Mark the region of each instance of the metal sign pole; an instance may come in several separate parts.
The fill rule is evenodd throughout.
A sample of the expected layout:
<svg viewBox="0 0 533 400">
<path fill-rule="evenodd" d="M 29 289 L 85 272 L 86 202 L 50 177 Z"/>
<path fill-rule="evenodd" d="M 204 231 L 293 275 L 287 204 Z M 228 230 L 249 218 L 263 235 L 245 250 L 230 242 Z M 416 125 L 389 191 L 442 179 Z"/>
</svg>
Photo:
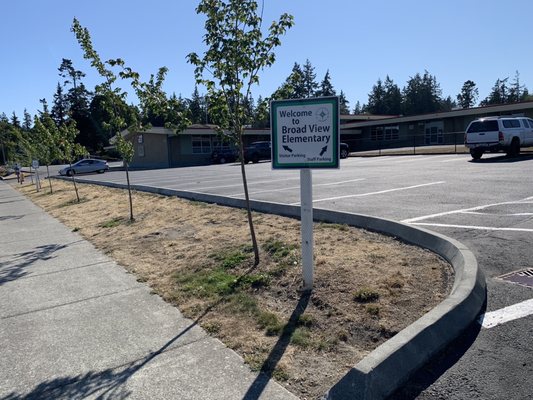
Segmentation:
<svg viewBox="0 0 533 400">
<path fill-rule="evenodd" d="M 314 245 L 313 238 L 313 211 L 312 188 L 312 174 L 311 169 L 300 169 L 300 182 L 301 186 L 300 190 L 301 198 L 301 239 L 302 243 L 301 247 L 302 255 L 302 260 L 304 287 L 304 291 L 311 291 L 313 287 L 313 275 L 314 271 L 313 260 L 313 249 Z"/>
</svg>

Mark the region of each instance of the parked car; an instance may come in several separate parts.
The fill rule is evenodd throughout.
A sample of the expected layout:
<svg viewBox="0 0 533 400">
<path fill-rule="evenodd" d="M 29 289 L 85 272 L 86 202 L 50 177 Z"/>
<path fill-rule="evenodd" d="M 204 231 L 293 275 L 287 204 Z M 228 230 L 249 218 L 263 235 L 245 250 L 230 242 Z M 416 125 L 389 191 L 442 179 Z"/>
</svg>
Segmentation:
<svg viewBox="0 0 533 400">
<path fill-rule="evenodd" d="M 58 174 L 63 175 L 72 176 L 73 174 L 88 173 L 95 172 L 99 173 L 103 173 L 109 170 L 109 165 L 105 160 L 93 159 L 87 158 L 89 159 L 83 159 L 75 163 L 60 170 Z"/>
<path fill-rule="evenodd" d="M 510 156 L 515 156 L 519 154 L 521 147 L 527 147 L 533 145 L 533 119 L 529 118 L 521 117 L 499 116 L 501 117 L 490 117 L 477 119 L 471 122 L 468 126 L 465 133 L 465 146 L 470 149 L 470 154 L 474 160 L 480 159 L 485 151 L 495 152 L 503 150 Z"/>
<path fill-rule="evenodd" d="M 244 149 L 244 159 L 245 163 L 251 162 L 256 163 L 262 160 L 271 160 L 271 141 L 257 141 L 259 142 L 254 142 Z"/>
<path fill-rule="evenodd" d="M 349 149 L 349 145 L 346 143 L 341 142 L 340 145 L 340 158 L 343 159 L 347 158 L 348 157 L 350 152 Z"/>
<path fill-rule="evenodd" d="M 234 162 L 239 158 L 239 154 L 237 149 L 231 148 L 222 148 L 213 151 L 211 157 L 212 162 L 214 163 L 218 163 L 222 164 L 230 162 Z"/>
</svg>

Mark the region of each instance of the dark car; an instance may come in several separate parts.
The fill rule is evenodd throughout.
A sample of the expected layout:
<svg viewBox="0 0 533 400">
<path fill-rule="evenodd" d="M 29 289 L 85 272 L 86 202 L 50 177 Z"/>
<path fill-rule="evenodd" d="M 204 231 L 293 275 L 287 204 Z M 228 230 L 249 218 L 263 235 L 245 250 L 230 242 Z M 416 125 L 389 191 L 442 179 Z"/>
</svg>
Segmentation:
<svg viewBox="0 0 533 400">
<path fill-rule="evenodd" d="M 245 163 L 251 162 L 256 163 L 262 160 L 271 160 L 271 141 L 260 141 L 258 142 L 254 142 L 244 149 L 244 159 Z"/>
<path fill-rule="evenodd" d="M 237 149 L 231 148 L 220 148 L 222 149 L 217 149 L 212 152 L 211 159 L 213 163 L 217 163 L 222 164 L 230 162 L 235 162 L 239 157 L 239 155 Z"/>
<path fill-rule="evenodd" d="M 65 175 L 70 176 L 74 174 L 87 173 L 95 172 L 102 173 L 109 170 L 109 165 L 105 160 L 95 159 L 87 159 L 83 159 L 58 171 L 60 175 Z"/>
<path fill-rule="evenodd" d="M 350 146 L 346 143 L 342 143 L 341 141 L 340 146 L 340 158 L 343 159 L 347 158 L 348 157 L 350 152 L 349 147 Z"/>
</svg>

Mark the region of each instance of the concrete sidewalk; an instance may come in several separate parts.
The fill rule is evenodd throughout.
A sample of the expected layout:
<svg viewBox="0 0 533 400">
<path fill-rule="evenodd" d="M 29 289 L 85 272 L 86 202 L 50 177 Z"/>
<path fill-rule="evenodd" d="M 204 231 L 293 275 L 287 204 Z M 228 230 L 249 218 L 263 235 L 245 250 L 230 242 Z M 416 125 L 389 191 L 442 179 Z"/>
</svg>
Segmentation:
<svg viewBox="0 0 533 400">
<path fill-rule="evenodd" d="M 184 318 L 179 311 L 151 293 L 149 288 L 97 250 L 89 243 L 37 207 L 5 182 L 0 181 L 0 399 L 81 399 L 89 398 L 114 399 L 297 399 L 277 383 L 251 372 L 236 353 L 228 349 L 219 341 L 210 337 L 192 321 Z"/>
</svg>

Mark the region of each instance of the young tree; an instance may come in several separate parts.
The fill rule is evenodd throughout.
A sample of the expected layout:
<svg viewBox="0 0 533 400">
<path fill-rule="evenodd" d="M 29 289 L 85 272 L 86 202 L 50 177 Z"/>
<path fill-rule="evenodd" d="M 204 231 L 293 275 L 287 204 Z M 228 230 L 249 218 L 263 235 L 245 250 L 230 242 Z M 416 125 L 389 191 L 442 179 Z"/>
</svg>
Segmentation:
<svg viewBox="0 0 533 400">
<path fill-rule="evenodd" d="M 87 155 L 87 151 L 83 146 L 76 142 L 76 138 L 79 133 L 77 129 L 75 120 L 69 119 L 67 122 L 58 128 L 58 149 L 61 158 L 66 160 L 69 164 L 70 168 L 72 168 L 72 164 L 76 159 Z M 80 199 L 75 177 L 75 173 L 71 173 L 71 179 L 75 190 L 77 202 L 79 203 Z"/>
<path fill-rule="evenodd" d="M 254 265 L 259 264 L 259 251 L 254 230 L 248 192 L 244 160 L 244 148 L 243 139 L 245 115 L 245 100 L 250 97 L 252 85 L 259 83 L 259 71 L 272 65 L 275 61 L 274 48 L 281 45 L 280 37 L 293 25 L 293 16 L 284 13 L 279 20 L 271 23 L 267 36 L 263 39 L 262 16 L 258 14 L 258 3 L 254 0 L 201 0 L 196 11 L 206 16 L 204 42 L 207 48 L 202 58 L 195 53 L 190 53 L 187 60 L 195 66 L 195 75 L 197 83 L 206 86 L 210 96 L 210 105 L 219 115 L 219 130 L 230 130 L 230 135 L 240 148 L 241 168 L 248 220 L 255 258 Z"/>
<path fill-rule="evenodd" d="M 50 177 L 49 167 L 53 161 L 60 159 L 62 155 L 59 146 L 61 134 L 57 125 L 50 115 L 45 114 L 40 117 L 34 116 L 34 126 L 32 138 L 35 156 L 42 165 L 46 165 L 50 192 L 53 193 L 52 180 Z M 71 138 L 68 137 L 61 140 L 68 140 Z M 60 126 L 62 126 L 67 122 L 63 122 Z"/>
<path fill-rule="evenodd" d="M 117 77 L 106 65 L 114 66 L 117 65 L 124 67 L 124 62 L 120 59 L 109 61 L 104 63 L 93 47 L 91 38 L 88 29 L 81 26 L 78 20 L 74 18 L 71 30 L 73 31 L 84 53 L 84 58 L 91 61 L 91 65 L 98 71 L 104 82 L 96 87 L 96 94 L 104 96 L 108 101 L 106 110 L 109 115 L 109 121 L 104 122 L 104 128 L 114 133 L 116 140 L 115 144 L 123 159 L 126 172 L 130 209 L 130 221 L 134 220 L 133 215 L 131 191 L 128 166 L 130 161 L 129 157 L 133 150 L 133 143 L 126 141 L 120 132 L 127 127 L 125 120 L 122 118 L 117 109 L 117 104 L 127 95 L 118 88 L 112 88 L 117 78 Z M 127 73 L 134 74 L 130 69 Z"/>
<path fill-rule="evenodd" d="M 471 80 L 466 80 L 461 88 L 461 92 L 457 95 L 457 99 L 458 105 L 462 108 L 470 108 L 475 106 L 479 93 L 478 89 L 475 83 Z"/>
</svg>

